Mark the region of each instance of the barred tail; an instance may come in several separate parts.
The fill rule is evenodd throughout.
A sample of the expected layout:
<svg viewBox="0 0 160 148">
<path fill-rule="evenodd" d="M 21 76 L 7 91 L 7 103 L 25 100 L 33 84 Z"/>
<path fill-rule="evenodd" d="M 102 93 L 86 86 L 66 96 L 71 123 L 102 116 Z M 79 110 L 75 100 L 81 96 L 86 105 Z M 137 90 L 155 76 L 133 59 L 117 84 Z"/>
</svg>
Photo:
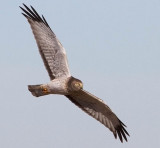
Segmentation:
<svg viewBox="0 0 160 148">
<path fill-rule="evenodd" d="M 45 85 L 28 85 L 28 89 L 32 94 L 33 96 L 38 97 L 43 96 L 48 94 L 47 91 L 47 89 L 43 86 Z"/>
</svg>

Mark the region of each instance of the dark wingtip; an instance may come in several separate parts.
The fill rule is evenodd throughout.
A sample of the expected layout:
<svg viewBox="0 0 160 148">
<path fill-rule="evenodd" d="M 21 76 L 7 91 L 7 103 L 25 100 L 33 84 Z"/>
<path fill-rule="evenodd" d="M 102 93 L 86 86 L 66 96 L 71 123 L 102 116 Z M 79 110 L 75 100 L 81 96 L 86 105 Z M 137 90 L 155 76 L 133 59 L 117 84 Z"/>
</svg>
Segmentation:
<svg viewBox="0 0 160 148">
<path fill-rule="evenodd" d="M 23 13 L 22 13 L 23 16 L 27 18 L 29 17 L 25 14 Z"/>
<path fill-rule="evenodd" d="M 124 127 L 126 127 L 125 124 L 120 121 L 120 125 L 116 128 L 116 133 L 115 133 L 117 137 L 117 133 L 118 135 L 118 136 L 121 142 L 123 143 L 123 139 L 127 142 L 128 142 L 127 137 L 126 135 L 131 136 L 129 134 Z"/>
<path fill-rule="evenodd" d="M 23 2 L 22 4 L 25 6 L 26 6 Z"/>
<path fill-rule="evenodd" d="M 123 139 L 121 133 L 121 131 L 119 130 L 117 130 L 118 135 L 121 142 L 123 143 Z"/>
<path fill-rule="evenodd" d="M 116 140 L 117 138 L 117 133 L 115 131 L 113 134 L 115 138 Z"/>
<path fill-rule="evenodd" d="M 23 9 L 20 5 L 19 7 L 23 12 Z"/>
<path fill-rule="evenodd" d="M 22 14 L 27 18 L 32 19 L 34 21 L 41 22 L 45 24 L 45 25 L 51 29 L 43 15 L 42 16 L 41 18 L 40 16 L 34 8 L 30 5 L 30 8 L 26 5 L 23 3 L 24 8 L 23 8 L 20 6 L 19 5 L 20 9 L 24 12 Z"/>
<path fill-rule="evenodd" d="M 127 127 L 120 119 L 119 121 L 123 126 Z"/>
</svg>

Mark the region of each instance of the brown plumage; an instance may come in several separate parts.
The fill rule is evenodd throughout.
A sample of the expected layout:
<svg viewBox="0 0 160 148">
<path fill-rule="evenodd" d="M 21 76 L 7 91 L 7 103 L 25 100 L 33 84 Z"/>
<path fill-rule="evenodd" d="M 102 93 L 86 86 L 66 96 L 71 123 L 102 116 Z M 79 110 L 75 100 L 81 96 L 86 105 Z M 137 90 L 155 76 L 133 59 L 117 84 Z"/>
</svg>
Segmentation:
<svg viewBox="0 0 160 148">
<path fill-rule="evenodd" d="M 29 85 L 28 88 L 32 95 L 37 97 L 45 95 L 54 94 L 60 94 L 66 96 L 69 100 L 80 108 L 85 112 L 100 122 L 105 126 L 110 129 L 113 134 L 115 138 L 119 137 L 120 141 L 123 142 L 123 139 L 127 141 L 127 137 L 129 135 L 125 128 L 126 127 L 103 101 L 97 97 L 84 90 L 82 81 L 79 80 L 71 76 L 68 64 L 67 59 L 66 53 L 64 48 L 61 44 L 43 16 L 41 18 L 33 7 L 29 8 L 24 4 L 23 4 L 25 8 L 19 7 L 23 10 L 23 14 L 27 19 L 30 25 L 37 43 L 39 51 L 47 71 L 50 77 L 51 81 L 47 84 L 35 85 Z"/>
</svg>

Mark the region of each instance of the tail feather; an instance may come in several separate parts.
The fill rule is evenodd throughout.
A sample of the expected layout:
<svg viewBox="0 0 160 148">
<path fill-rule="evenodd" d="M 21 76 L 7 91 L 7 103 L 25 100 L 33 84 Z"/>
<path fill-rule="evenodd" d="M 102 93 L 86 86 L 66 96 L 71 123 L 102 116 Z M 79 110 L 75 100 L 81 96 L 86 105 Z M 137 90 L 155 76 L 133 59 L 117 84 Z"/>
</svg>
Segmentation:
<svg viewBox="0 0 160 148">
<path fill-rule="evenodd" d="M 38 97 L 45 95 L 46 95 L 48 94 L 44 93 L 43 88 L 42 86 L 44 85 L 39 84 L 41 85 L 28 85 L 28 89 L 32 94 L 33 96 Z"/>
</svg>

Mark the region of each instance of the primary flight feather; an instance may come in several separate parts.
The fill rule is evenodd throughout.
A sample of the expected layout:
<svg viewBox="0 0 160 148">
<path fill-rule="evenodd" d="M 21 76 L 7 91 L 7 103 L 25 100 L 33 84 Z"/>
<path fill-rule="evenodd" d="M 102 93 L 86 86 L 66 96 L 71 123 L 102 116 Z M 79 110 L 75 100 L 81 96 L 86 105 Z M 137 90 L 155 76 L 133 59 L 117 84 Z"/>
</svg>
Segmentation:
<svg viewBox="0 0 160 148">
<path fill-rule="evenodd" d="M 128 133 L 125 128 L 126 127 L 118 118 L 112 111 L 102 100 L 88 92 L 83 89 L 83 85 L 82 81 L 71 76 L 68 64 L 66 53 L 64 48 L 52 30 L 43 16 L 43 14 L 41 18 L 33 7 L 29 8 L 24 3 L 24 8 L 20 7 L 23 11 L 22 15 L 23 14 L 27 19 L 30 25 L 37 43 L 40 54 L 42 58 L 47 71 L 50 77 L 50 82 L 46 84 L 36 85 L 29 85 L 28 88 L 32 95 L 37 97 L 52 94 L 59 94 L 64 95 L 72 102 L 80 108 L 85 112 L 100 122 L 112 131 L 116 139 L 118 137 L 122 143 L 124 138 L 127 142 Z"/>
</svg>

